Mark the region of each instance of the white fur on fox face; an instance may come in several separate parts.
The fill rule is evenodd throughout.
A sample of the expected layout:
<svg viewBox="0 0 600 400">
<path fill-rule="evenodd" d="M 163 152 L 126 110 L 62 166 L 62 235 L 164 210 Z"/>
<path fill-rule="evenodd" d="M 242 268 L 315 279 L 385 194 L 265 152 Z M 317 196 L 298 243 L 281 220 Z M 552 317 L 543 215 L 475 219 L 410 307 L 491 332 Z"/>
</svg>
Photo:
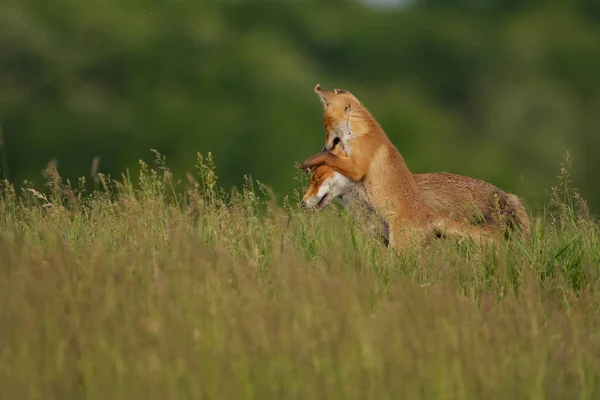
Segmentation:
<svg viewBox="0 0 600 400">
<path fill-rule="evenodd" d="M 318 208 L 320 209 L 326 207 L 332 200 L 349 192 L 353 183 L 350 179 L 335 171 L 333 175 L 322 182 L 316 195 L 307 200 L 308 208 Z"/>
<path fill-rule="evenodd" d="M 330 193 L 331 193 L 334 199 L 345 194 L 349 192 L 353 183 L 351 180 L 340 173 L 335 171 L 333 175 L 327 182 L 330 189 Z"/>
<path fill-rule="evenodd" d="M 321 185 L 316 196 L 316 201 L 317 203 L 320 202 L 323 197 L 329 194 L 330 194 L 330 189 L 329 180 L 328 180 L 322 184 Z"/>
<path fill-rule="evenodd" d="M 348 155 L 348 156 L 352 153 L 349 144 L 350 139 L 351 141 L 352 136 L 352 132 L 349 125 L 349 121 L 341 122 L 334 126 L 332 130 L 334 134 L 331 139 L 333 144 L 333 141 L 336 137 L 340 139 L 341 144 Z"/>
</svg>

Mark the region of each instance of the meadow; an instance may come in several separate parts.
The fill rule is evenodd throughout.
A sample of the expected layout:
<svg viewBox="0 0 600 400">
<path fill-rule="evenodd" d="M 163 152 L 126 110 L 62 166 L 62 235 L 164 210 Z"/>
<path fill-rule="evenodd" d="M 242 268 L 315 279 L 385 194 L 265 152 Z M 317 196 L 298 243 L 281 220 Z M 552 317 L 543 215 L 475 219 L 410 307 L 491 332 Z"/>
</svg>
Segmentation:
<svg viewBox="0 0 600 400">
<path fill-rule="evenodd" d="M 600 398 L 600 230 L 570 182 L 567 158 L 543 213 L 533 216 L 531 240 L 509 242 L 481 248 L 471 242 L 438 241 L 422 253 L 396 256 L 338 207 L 331 206 L 319 213 L 303 212 L 297 205 L 306 177 L 299 174 L 297 195 L 279 202 L 267 186 L 248 177 L 240 190 L 227 191 L 219 186 L 212 157 L 198 154 L 197 170 L 184 182 L 175 182 L 164 158 L 158 154 L 152 163 L 141 162 L 140 176 L 115 179 L 93 172 L 94 191 L 87 192 L 85 178 L 73 183 L 62 179 L 53 164 L 46 169 L 46 190 L 2 184 L 0 215 L 0 394 L 6 399 L 160 399 L 414 399 L 585 399 Z"/>
</svg>

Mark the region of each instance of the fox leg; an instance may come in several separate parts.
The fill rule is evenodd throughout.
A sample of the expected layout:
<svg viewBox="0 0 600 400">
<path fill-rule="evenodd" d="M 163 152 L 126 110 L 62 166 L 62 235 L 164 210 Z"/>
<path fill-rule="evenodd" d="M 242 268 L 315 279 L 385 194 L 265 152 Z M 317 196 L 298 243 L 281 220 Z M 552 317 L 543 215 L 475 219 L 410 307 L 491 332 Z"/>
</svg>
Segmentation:
<svg viewBox="0 0 600 400">
<path fill-rule="evenodd" d="M 364 177 L 366 169 L 357 163 L 352 159 L 348 157 L 340 157 L 328 152 L 321 152 L 307 159 L 306 159 L 300 167 L 301 170 L 305 170 L 325 164 L 326 165 L 355 182 L 361 181 Z"/>
<path fill-rule="evenodd" d="M 406 227 L 393 230 L 390 226 L 389 235 L 390 248 L 392 246 L 398 255 L 403 256 L 415 251 L 418 252 L 426 243 L 426 238 L 423 232 L 415 227 Z"/>
</svg>

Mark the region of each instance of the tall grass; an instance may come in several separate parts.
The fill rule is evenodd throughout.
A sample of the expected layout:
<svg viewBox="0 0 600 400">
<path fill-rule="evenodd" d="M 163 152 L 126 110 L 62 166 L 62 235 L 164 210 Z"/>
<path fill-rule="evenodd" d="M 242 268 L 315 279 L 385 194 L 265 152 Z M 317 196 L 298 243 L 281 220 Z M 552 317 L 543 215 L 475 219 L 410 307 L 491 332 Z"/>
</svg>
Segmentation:
<svg viewBox="0 0 600 400">
<path fill-rule="evenodd" d="M 422 253 L 400 258 L 339 209 L 332 206 L 318 214 L 299 211 L 296 198 L 286 198 L 280 208 L 267 187 L 248 178 L 242 190 L 227 192 L 218 186 L 212 158 L 199 156 L 197 172 L 184 183 L 174 182 L 163 158 L 158 153 L 153 168 L 142 162 L 139 177 L 116 180 L 97 174 L 98 190 L 86 194 L 84 178 L 75 185 L 63 180 L 51 164 L 47 171 L 47 190 L 42 193 L 26 185 L 18 190 L 4 181 L 0 211 L 0 394 L 7 399 L 111 398 L 290 399 L 528 398 L 600 398 L 600 279 L 600 230 L 581 207 L 582 201 L 570 187 L 567 164 L 545 214 L 534 219 L 532 239 L 527 243 L 511 242 L 491 248 L 440 240 Z"/>
</svg>

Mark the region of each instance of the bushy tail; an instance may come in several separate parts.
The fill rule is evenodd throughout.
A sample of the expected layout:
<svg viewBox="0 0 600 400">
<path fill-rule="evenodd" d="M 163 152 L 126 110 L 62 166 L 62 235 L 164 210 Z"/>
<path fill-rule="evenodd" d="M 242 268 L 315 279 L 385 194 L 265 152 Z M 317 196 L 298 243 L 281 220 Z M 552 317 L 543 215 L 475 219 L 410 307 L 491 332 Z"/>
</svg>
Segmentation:
<svg viewBox="0 0 600 400">
<path fill-rule="evenodd" d="M 525 208 L 518 197 L 513 194 L 508 194 L 508 200 L 510 220 L 507 223 L 507 228 L 514 232 L 517 236 L 522 235 L 523 239 L 529 240 L 531 235 L 530 230 L 530 224 L 531 226 L 530 218 Z"/>
</svg>

